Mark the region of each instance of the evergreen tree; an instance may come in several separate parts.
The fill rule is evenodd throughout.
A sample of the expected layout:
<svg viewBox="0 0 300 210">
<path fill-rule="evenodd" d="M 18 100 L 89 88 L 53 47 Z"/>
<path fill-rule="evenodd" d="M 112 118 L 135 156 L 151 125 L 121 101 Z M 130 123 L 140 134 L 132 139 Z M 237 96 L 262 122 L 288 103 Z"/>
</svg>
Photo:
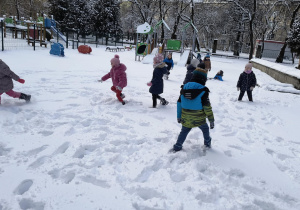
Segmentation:
<svg viewBox="0 0 300 210">
<path fill-rule="evenodd" d="M 120 35 L 123 33 L 122 32 L 120 24 L 120 12 L 119 14 L 120 9 L 120 5 L 119 1 L 115 0 L 109 0 L 111 1 L 103 0 L 99 0 L 95 3 L 94 8 L 93 17 L 92 19 L 93 23 L 94 31 L 100 34 L 107 34 Z"/>
<path fill-rule="evenodd" d="M 64 18 L 65 20 L 65 15 L 69 9 L 69 0 L 48 0 L 49 2 L 49 10 L 51 16 L 52 14 L 54 18 L 59 24 L 63 24 Z"/>
<path fill-rule="evenodd" d="M 66 12 L 64 20 L 64 24 L 69 28 L 75 29 L 79 30 L 79 34 L 83 36 L 84 37 L 92 32 L 92 25 L 91 21 L 92 11 L 87 1 L 85 0 L 72 0 L 69 6 L 69 10 Z"/>
<path fill-rule="evenodd" d="M 296 21 L 294 22 L 292 27 L 288 36 L 287 43 L 289 47 L 290 47 L 292 52 L 298 54 L 296 55 L 300 55 L 300 20 L 299 18 L 294 20 Z M 300 60 L 299 62 L 298 69 L 300 69 Z"/>
</svg>

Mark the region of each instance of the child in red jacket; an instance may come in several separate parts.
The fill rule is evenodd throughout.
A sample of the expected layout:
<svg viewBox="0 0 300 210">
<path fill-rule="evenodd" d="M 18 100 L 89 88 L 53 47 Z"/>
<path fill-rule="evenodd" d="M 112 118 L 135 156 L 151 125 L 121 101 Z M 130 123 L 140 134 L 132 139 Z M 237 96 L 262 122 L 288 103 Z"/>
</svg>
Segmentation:
<svg viewBox="0 0 300 210">
<path fill-rule="evenodd" d="M 101 78 L 102 79 L 97 81 L 102 82 L 110 78 L 112 79 L 113 85 L 111 88 L 112 91 L 116 93 L 116 96 L 119 101 L 124 105 L 125 105 L 125 101 L 123 101 L 123 98 L 125 98 L 125 96 L 122 92 L 123 88 L 127 86 L 127 79 L 126 72 L 125 72 L 127 68 L 126 67 L 124 64 L 120 63 L 119 56 L 120 55 L 115 55 L 114 58 L 111 59 L 111 65 L 112 67 L 109 73 L 108 73 Z"/>
</svg>

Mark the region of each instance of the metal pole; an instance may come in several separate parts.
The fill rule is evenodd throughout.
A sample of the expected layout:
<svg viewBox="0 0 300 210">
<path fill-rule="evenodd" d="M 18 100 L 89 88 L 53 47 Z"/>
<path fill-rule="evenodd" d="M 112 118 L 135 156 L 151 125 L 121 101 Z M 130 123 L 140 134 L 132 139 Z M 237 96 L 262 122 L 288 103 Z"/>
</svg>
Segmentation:
<svg viewBox="0 0 300 210">
<path fill-rule="evenodd" d="M 66 37 L 66 48 L 68 48 L 68 30 L 67 28 Z"/>
<path fill-rule="evenodd" d="M 33 39 L 34 52 L 35 50 L 35 42 L 36 36 L 35 38 L 36 30 L 36 25 L 35 24 L 33 25 L 34 27 L 33 33 L 34 32 L 33 37 L 34 41 Z"/>
<path fill-rule="evenodd" d="M 1 30 L 2 44 L 2 51 L 4 51 L 4 26 L 3 28 L 4 24 L 2 19 L 1 22 Z"/>
</svg>

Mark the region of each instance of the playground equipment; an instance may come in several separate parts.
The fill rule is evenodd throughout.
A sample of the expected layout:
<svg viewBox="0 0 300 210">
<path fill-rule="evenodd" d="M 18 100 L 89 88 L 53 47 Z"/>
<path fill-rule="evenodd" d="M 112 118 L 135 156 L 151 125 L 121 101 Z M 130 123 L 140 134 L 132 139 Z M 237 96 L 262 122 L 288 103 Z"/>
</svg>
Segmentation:
<svg viewBox="0 0 300 210">
<path fill-rule="evenodd" d="M 90 54 L 92 52 L 92 48 L 90 46 L 86 45 L 80 45 L 78 48 L 78 52 L 84 54 Z"/>
<path fill-rule="evenodd" d="M 54 37 L 55 34 L 57 37 L 57 41 L 58 39 L 58 37 L 64 41 L 65 42 L 67 42 L 66 36 L 65 36 L 58 30 L 56 21 L 53 19 L 53 15 L 52 14 L 51 19 L 47 18 L 45 18 L 45 27 L 47 30 L 47 32 L 51 34 L 51 37 Z"/>
<path fill-rule="evenodd" d="M 58 55 L 56 56 L 64 57 L 64 48 L 62 44 L 60 43 L 54 43 L 52 44 L 51 45 L 51 49 L 49 53 L 53 55 Z"/>
<path fill-rule="evenodd" d="M 25 25 L 24 18 L 18 21 L 16 18 L 17 17 L 8 17 L 8 18 L 4 15 L 3 14 L 4 23 L 4 27 L 3 25 L 4 31 L 4 38 L 6 38 L 7 29 L 10 29 L 12 32 L 12 38 L 18 38 L 18 32 L 22 33 L 21 34 L 21 38 L 25 40 L 26 34 L 27 29 Z"/>
<path fill-rule="evenodd" d="M 137 60 L 137 56 L 138 57 L 140 61 L 140 56 L 144 56 L 147 55 L 148 51 L 148 46 L 150 42 L 151 37 L 148 35 L 153 33 L 153 29 L 146 21 L 145 23 L 137 27 L 137 39 L 136 46 L 135 57 L 135 61 Z M 143 40 L 142 39 L 144 35 L 147 35 L 147 40 L 146 42 L 142 42 L 138 43 L 138 40 L 141 40 Z M 138 38 L 140 37 L 140 39 Z"/>
<path fill-rule="evenodd" d="M 32 46 L 35 46 L 35 43 L 38 42 L 40 43 L 40 47 L 41 46 L 45 45 L 43 46 L 47 47 L 46 39 L 46 35 L 45 31 L 44 22 L 26 22 L 27 28 L 27 40 L 28 44 L 32 44 Z"/>
<path fill-rule="evenodd" d="M 193 52 L 195 52 L 196 45 L 197 35 L 198 31 L 197 29 L 192 22 L 192 21 L 188 23 L 183 27 L 182 31 L 182 35 L 181 40 L 182 38 L 181 45 L 182 51 L 184 51 L 184 43 L 186 40 L 186 33 L 187 27 L 188 29 L 191 25 L 192 26 L 194 30 L 193 31 L 192 48 L 189 53 L 190 55 L 188 59 L 189 60 L 193 59 Z"/>
</svg>

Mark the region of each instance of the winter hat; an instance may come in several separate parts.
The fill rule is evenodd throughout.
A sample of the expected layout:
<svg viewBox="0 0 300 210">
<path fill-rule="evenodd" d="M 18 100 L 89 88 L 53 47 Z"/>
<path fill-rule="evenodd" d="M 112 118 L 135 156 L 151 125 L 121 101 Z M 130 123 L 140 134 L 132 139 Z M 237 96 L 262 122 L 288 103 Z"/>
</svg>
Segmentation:
<svg viewBox="0 0 300 210">
<path fill-rule="evenodd" d="M 207 77 L 207 70 L 198 67 L 193 71 L 193 75 L 201 75 L 205 77 L 206 79 Z"/>
<path fill-rule="evenodd" d="M 210 56 L 208 52 L 205 57 L 210 58 Z"/>
<path fill-rule="evenodd" d="M 111 59 L 111 62 L 112 66 L 115 66 L 113 67 L 118 66 L 120 65 L 119 55 L 116 54 L 114 57 L 114 58 Z"/>
<path fill-rule="evenodd" d="M 197 69 L 193 71 L 193 75 L 191 79 L 191 82 L 195 82 L 199 83 L 203 85 L 205 85 L 205 84 L 207 80 L 207 70 L 198 68 L 195 68 Z"/>
<path fill-rule="evenodd" d="M 197 66 L 200 62 L 198 59 L 192 59 L 190 64 L 194 67 L 196 68 Z"/>
<path fill-rule="evenodd" d="M 252 63 L 247 63 L 245 66 L 245 70 L 244 71 L 249 74 L 252 72 Z"/>
<path fill-rule="evenodd" d="M 200 63 L 196 66 L 202 69 L 205 69 L 205 63 L 201 62 L 203 63 Z M 206 73 L 207 73 L 207 72 L 206 71 Z"/>
<path fill-rule="evenodd" d="M 156 64 L 162 63 L 164 59 L 164 56 L 162 54 L 158 54 L 154 56 L 156 57 L 153 58 L 153 63 Z"/>
</svg>

